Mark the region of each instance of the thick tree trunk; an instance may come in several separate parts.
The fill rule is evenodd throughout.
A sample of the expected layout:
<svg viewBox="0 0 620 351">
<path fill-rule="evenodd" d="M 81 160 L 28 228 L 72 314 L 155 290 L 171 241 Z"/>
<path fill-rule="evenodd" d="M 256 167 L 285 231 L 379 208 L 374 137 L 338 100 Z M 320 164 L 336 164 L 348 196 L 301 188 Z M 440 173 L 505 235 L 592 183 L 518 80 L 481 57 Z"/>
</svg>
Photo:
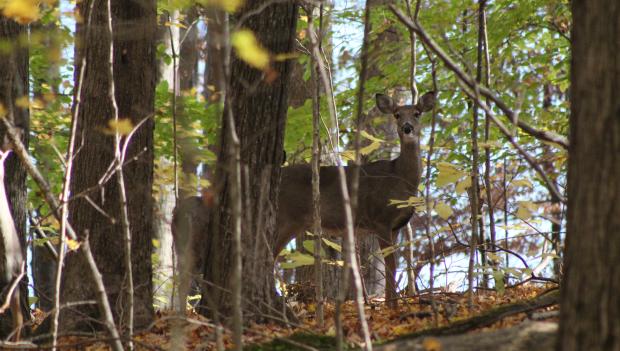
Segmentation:
<svg viewBox="0 0 620 351">
<path fill-rule="evenodd" d="M 291 61 L 272 63 L 278 78 L 269 82 L 264 80 L 264 74 L 248 66 L 239 60 L 233 57 L 231 79 L 228 96 L 241 146 L 243 221 L 242 227 L 243 263 L 243 282 L 242 293 L 246 318 L 254 320 L 264 320 L 263 312 L 274 306 L 273 246 L 276 220 L 277 200 L 283 151 L 283 141 L 285 122 L 288 105 L 288 84 L 291 68 Z M 214 286 L 204 292 L 202 305 L 207 306 L 207 300 L 211 299 L 210 308 L 216 307 L 222 316 L 230 316 L 232 300 L 228 291 L 232 285 L 231 279 L 233 256 L 232 229 L 229 172 L 227 168 L 218 168 L 215 186 L 219 188 L 219 204 L 211 217 L 208 236 L 211 241 L 205 265 L 205 280 Z M 254 32 L 263 46 L 272 53 L 289 53 L 293 51 L 297 14 L 297 5 L 288 3 L 269 5 L 260 14 L 251 16 L 243 25 Z M 226 156 L 229 140 L 223 136 L 218 161 L 219 165 L 229 165 Z M 262 1 L 249 1 L 239 17 L 260 5 Z M 224 122 L 222 136 L 230 135 Z"/>
<path fill-rule="evenodd" d="M 149 117 L 132 137 L 126 158 L 133 161 L 123 167 L 127 195 L 129 220 L 132 239 L 132 263 L 134 286 L 134 299 L 135 327 L 140 328 L 151 322 L 153 317 L 152 296 L 152 270 L 151 263 L 152 241 L 153 124 L 154 98 L 156 76 L 155 47 L 156 12 L 154 0 L 129 1 L 112 0 L 112 9 L 114 40 L 114 76 L 119 118 L 129 118 L 134 126 L 145 118 Z M 114 136 L 103 133 L 113 115 L 112 104 L 107 93 L 110 86 L 108 56 L 110 48 L 110 37 L 107 28 L 107 6 L 104 0 L 91 0 L 78 3 L 83 18 L 89 18 L 90 1 L 95 1 L 90 28 L 86 28 L 86 21 L 77 24 L 76 73 L 76 87 L 78 82 L 83 57 L 86 62 L 86 69 L 83 83 L 79 113 L 73 123 L 77 123 L 77 143 L 79 151 L 76 155 L 71 180 L 71 191 L 74 195 L 96 186 L 114 159 Z M 120 223 L 120 202 L 118 185 L 113 176 L 102 188 L 89 193 L 90 198 L 107 213 L 107 217 L 103 215 L 83 198 L 77 198 L 70 203 L 70 220 L 80 237 L 88 234 L 94 257 L 102 274 L 109 299 L 118 320 L 125 307 L 126 268 L 122 256 L 123 236 Z M 84 279 L 85 262 L 81 256 L 70 253 L 67 258 L 61 299 L 65 302 L 93 299 L 93 287 L 91 282 Z M 78 314 L 68 310 L 63 311 L 61 324 L 65 329 L 86 328 L 90 322 L 83 317 L 98 317 L 96 306 L 86 308 L 81 306 Z"/>
<path fill-rule="evenodd" d="M 562 285 L 560 330 L 558 350 L 620 350 L 620 271 L 617 267 L 620 263 L 620 188 L 618 180 L 620 173 L 620 101 L 617 96 L 620 86 L 620 27 L 617 22 L 620 17 L 620 2 L 613 0 L 572 0 L 573 26 L 572 35 L 570 143 L 568 171 L 568 206 L 565 263 L 565 278 Z"/>
<path fill-rule="evenodd" d="M 7 118 L 21 131 L 22 141 L 27 147 L 29 128 L 29 113 L 28 108 L 17 107 L 15 103 L 16 99 L 27 96 L 29 92 L 28 75 L 29 67 L 28 48 L 19 44 L 27 34 L 27 26 L 20 25 L 15 22 L 4 17 L 0 16 L 0 41 L 14 45 L 11 49 L 0 54 L 0 104 L 5 110 Z M 5 175 L 4 182 L 12 215 L 19 238 L 23 253 L 23 257 L 26 257 L 25 245 L 26 237 L 26 206 L 27 202 L 26 183 L 26 171 L 16 155 L 11 154 L 5 162 Z M 28 293 L 27 287 L 28 281 L 25 276 L 20 284 L 22 300 L 22 313 L 28 320 L 30 315 L 26 297 Z M 12 329 L 10 313 L 0 314 L 0 336 L 5 335 Z M 4 147 L 10 147 L 5 144 L 5 129 L 0 126 L 0 143 Z M 0 292 L 4 287 L 5 282 L 0 282 Z M 4 248 L 0 246 L 0 253 L 4 253 Z M 2 295 L 0 300 L 4 302 L 4 295 Z M 6 266 L 1 264 L 0 269 Z"/>
</svg>

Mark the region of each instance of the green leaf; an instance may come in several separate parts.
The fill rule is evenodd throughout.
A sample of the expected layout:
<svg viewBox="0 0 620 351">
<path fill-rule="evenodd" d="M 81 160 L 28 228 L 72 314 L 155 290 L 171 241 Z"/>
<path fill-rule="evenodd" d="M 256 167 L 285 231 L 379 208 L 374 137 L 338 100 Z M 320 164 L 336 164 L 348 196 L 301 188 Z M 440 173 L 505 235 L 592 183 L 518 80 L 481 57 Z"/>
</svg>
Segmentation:
<svg viewBox="0 0 620 351">
<path fill-rule="evenodd" d="M 285 257 L 287 261 L 279 264 L 282 269 L 290 269 L 314 264 L 314 256 L 306 254 L 296 251 L 289 254 Z"/>
<path fill-rule="evenodd" d="M 310 253 L 314 255 L 314 249 L 315 241 L 313 240 L 306 240 L 302 242 L 302 246 Z M 320 251 L 320 257 L 326 257 L 326 254 L 323 248 L 321 246 Z"/>
<path fill-rule="evenodd" d="M 494 270 L 493 272 L 493 276 L 495 284 L 495 288 L 498 293 L 498 294 L 503 295 L 505 291 L 504 275 L 502 271 L 500 270 Z"/>
</svg>

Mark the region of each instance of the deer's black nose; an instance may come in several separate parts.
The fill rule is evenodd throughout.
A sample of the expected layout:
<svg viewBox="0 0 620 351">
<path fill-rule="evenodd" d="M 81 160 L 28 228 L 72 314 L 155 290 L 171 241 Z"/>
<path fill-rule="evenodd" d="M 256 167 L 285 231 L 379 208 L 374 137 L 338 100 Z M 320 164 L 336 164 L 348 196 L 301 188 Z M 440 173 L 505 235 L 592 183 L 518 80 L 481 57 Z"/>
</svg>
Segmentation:
<svg viewBox="0 0 620 351">
<path fill-rule="evenodd" d="M 406 123 L 402 126 L 402 130 L 404 134 L 409 134 L 413 132 L 413 127 L 410 123 Z"/>
</svg>

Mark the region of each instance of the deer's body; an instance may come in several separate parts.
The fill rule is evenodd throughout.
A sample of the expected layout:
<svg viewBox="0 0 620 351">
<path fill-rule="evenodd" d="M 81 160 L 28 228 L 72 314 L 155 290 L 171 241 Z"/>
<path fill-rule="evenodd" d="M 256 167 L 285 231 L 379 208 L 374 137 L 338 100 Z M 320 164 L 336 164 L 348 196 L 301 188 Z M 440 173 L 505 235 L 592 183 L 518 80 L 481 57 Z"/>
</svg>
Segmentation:
<svg viewBox="0 0 620 351">
<path fill-rule="evenodd" d="M 355 224 L 356 233 L 371 233 L 385 237 L 388 232 L 397 231 L 407 223 L 412 215 L 412 208 L 399 208 L 388 204 L 391 199 L 403 200 L 415 195 L 420 179 L 419 168 L 408 166 L 412 162 L 419 165 L 419 153 L 411 149 L 411 153 L 405 153 L 395 160 L 389 161 L 384 160 L 362 165 L 359 172 L 358 201 Z M 312 207 L 311 170 L 309 165 L 295 165 L 283 169 L 279 197 L 278 224 L 278 236 L 276 242 L 275 253 L 279 253 L 293 236 L 312 228 Z M 338 181 L 338 170 L 335 165 L 320 168 L 321 220 L 323 229 L 332 233 L 341 233 L 345 230 L 344 209 L 341 190 Z M 352 168 L 347 167 L 346 171 L 348 187 L 351 188 L 351 178 Z"/>
<path fill-rule="evenodd" d="M 420 134 L 421 130 L 420 115 L 433 108 L 435 101 L 434 93 L 428 93 L 422 97 L 417 105 L 398 106 L 391 98 L 381 94 L 377 94 L 377 106 L 381 112 L 391 114 L 396 118 L 401 146 L 401 154 L 393 161 L 384 160 L 362 165 L 359 172 L 358 201 L 354 226 L 357 235 L 367 233 L 378 235 L 380 247 L 384 249 L 395 244 L 396 233 L 411 219 L 413 212 L 412 207 L 400 208 L 389 204 L 390 200 L 404 200 L 416 195 L 421 176 Z M 312 228 L 312 204 L 311 169 L 309 165 L 301 165 L 283 168 L 279 196 L 279 202 L 277 222 L 277 235 L 274 255 L 277 255 L 294 236 Z M 336 166 L 320 167 L 320 189 L 321 227 L 328 232 L 343 233 L 345 229 L 344 205 L 338 177 L 338 170 Z M 385 257 L 386 275 L 386 300 L 391 306 L 395 306 L 397 297 L 395 277 L 396 263 L 395 256 L 391 254 Z M 347 168 L 346 173 L 349 192 L 351 188 L 352 168 Z"/>
</svg>

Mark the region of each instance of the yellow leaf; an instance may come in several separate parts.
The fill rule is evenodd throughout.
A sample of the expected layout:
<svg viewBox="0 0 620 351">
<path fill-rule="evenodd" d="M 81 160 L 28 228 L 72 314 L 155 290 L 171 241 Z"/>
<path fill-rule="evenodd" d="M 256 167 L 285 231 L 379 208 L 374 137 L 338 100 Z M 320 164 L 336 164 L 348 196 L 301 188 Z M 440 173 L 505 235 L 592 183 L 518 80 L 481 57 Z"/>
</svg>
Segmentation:
<svg viewBox="0 0 620 351">
<path fill-rule="evenodd" d="M 349 150 L 341 153 L 341 157 L 346 161 L 354 161 L 355 159 L 355 152 L 350 150 Z"/>
<path fill-rule="evenodd" d="M 251 66 L 261 70 L 266 70 L 269 66 L 270 56 L 266 49 L 264 49 L 258 41 L 253 32 L 249 30 L 241 30 L 234 33 L 232 37 L 231 42 L 239 58 Z"/>
<path fill-rule="evenodd" d="M 0 103 L 0 118 L 4 118 L 4 115 L 5 117 L 7 112 L 3 104 Z"/>
<path fill-rule="evenodd" d="M 489 149 L 493 148 L 495 149 L 501 147 L 501 145 L 499 142 L 495 141 L 490 141 L 486 142 L 479 142 L 478 145 L 481 148 L 489 148 Z"/>
<path fill-rule="evenodd" d="M 303 15 L 301 16 L 300 16 L 299 20 L 303 22 L 308 22 L 308 16 Z"/>
<path fill-rule="evenodd" d="M 374 142 L 378 142 L 381 143 L 385 142 L 385 141 L 369 134 L 368 132 L 362 130 L 359 135 Z"/>
<path fill-rule="evenodd" d="M 152 243 L 154 248 L 160 248 L 161 244 L 159 240 L 157 239 L 152 239 Z"/>
<path fill-rule="evenodd" d="M 449 218 L 453 213 L 453 211 L 450 206 L 443 202 L 439 202 L 435 207 L 435 210 L 440 217 L 445 220 Z"/>
<path fill-rule="evenodd" d="M 40 16 L 39 12 L 38 1 L 32 0 L 10 0 L 4 4 L 3 12 L 4 16 L 8 17 L 12 19 L 16 22 L 22 24 L 27 24 L 37 20 Z"/>
<path fill-rule="evenodd" d="M 343 251 L 342 250 L 341 245 L 338 244 L 325 238 L 322 238 L 323 242 L 329 247 L 339 252 Z"/>
<path fill-rule="evenodd" d="M 511 182 L 512 185 L 516 187 L 522 186 L 523 187 L 527 187 L 531 189 L 533 189 L 533 185 L 530 180 L 526 179 L 519 179 Z"/>
<path fill-rule="evenodd" d="M 17 98 L 15 101 L 15 105 L 18 107 L 24 108 L 28 108 L 29 106 L 29 100 L 28 96 L 24 96 Z"/>
<path fill-rule="evenodd" d="M 533 212 L 536 208 L 535 204 L 529 201 L 520 201 L 519 204 L 516 214 L 516 217 L 524 221 L 530 219 L 532 216 Z"/>
<path fill-rule="evenodd" d="M 67 248 L 68 246 L 69 250 L 74 251 L 78 249 L 80 245 L 80 243 L 75 240 L 71 239 L 67 239 L 66 244 L 67 242 Z"/>
<path fill-rule="evenodd" d="M 407 334 L 411 332 L 411 330 L 408 325 L 397 325 L 392 328 L 392 330 L 395 335 L 403 335 Z"/>
<path fill-rule="evenodd" d="M 133 129 L 133 125 L 130 119 L 125 118 L 116 120 L 112 119 L 108 122 L 109 129 L 105 130 L 108 134 L 115 134 L 117 133 L 123 136 L 128 135 Z"/>
<path fill-rule="evenodd" d="M 367 146 L 360 149 L 360 154 L 363 155 L 367 155 L 376 150 L 380 147 L 381 144 L 378 142 L 372 142 L 371 144 Z"/>
<path fill-rule="evenodd" d="M 423 340 L 422 345 L 424 350 L 427 351 L 441 351 L 442 349 L 442 345 L 439 339 L 432 337 L 428 337 Z"/>
<path fill-rule="evenodd" d="M 396 252 L 399 247 L 400 246 L 394 245 L 392 245 L 377 252 L 377 254 L 382 256 L 385 257 L 386 257 Z M 371 254 L 372 257 L 375 254 Z"/>
<path fill-rule="evenodd" d="M 38 109 L 40 110 L 44 108 L 45 106 L 45 105 L 44 101 L 38 98 L 34 98 L 31 104 L 31 107 L 34 109 Z"/>
<path fill-rule="evenodd" d="M 324 264 L 326 264 L 334 266 L 343 267 L 344 265 L 344 261 L 340 260 L 335 260 L 323 259 L 322 262 Z"/>
<path fill-rule="evenodd" d="M 457 194 L 462 194 L 467 188 L 471 187 L 472 182 L 470 177 L 466 177 L 457 183 L 455 190 Z"/>
<path fill-rule="evenodd" d="M 298 53 L 279 53 L 281 54 L 276 54 L 274 57 L 274 61 L 278 61 L 279 62 L 288 60 L 292 59 L 296 59 L 300 56 L 299 55 Z"/>
<path fill-rule="evenodd" d="M 410 197 L 406 200 L 389 199 L 388 205 L 392 205 L 397 207 L 398 208 L 414 207 L 415 210 L 418 211 L 424 210 L 425 206 L 425 199 L 422 197 Z"/>
<path fill-rule="evenodd" d="M 439 187 L 454 183 L 467 174 L 467 173 L 460 170 L 455 166 L 449 163 L 445 162 L 438 162 L 435 167 L 438 169 L 439 173 L 437 177 L 436 185 Z"/>
<path fill-rule="evenodd" d="M 314 313 L 316 310 L 316 305 L 313 303 L 311 303 L 307 305 L 306 308 L 309 313 Z"/>
<path fill-rule="evenodd" d="M 243 4 L 245 2 L 242 0 L 211 0 L 206 2 L 208 3 L 206 4 L 218 7 L 230 13 L 237 11 Z"/>
</svg>

